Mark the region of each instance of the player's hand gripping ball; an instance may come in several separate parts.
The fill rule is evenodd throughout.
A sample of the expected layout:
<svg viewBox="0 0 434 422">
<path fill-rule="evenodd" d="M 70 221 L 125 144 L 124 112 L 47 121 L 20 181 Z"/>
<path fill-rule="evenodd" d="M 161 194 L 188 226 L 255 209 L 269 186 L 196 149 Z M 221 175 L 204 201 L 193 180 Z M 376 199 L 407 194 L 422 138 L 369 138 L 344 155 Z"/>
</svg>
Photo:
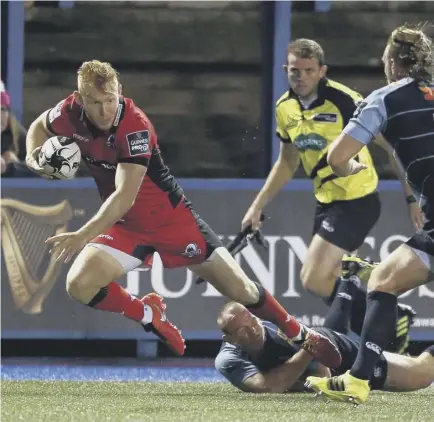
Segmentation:
<svg viewBox="0 0 434 422">
<path fill-rule="evenodd" d="M 51 137 L 43 145 L 39 154 L 39 165 L 44 169 L 44 173 L 56 179 L 70 179 L 74 177 L 80 165 L 81 159 L 81 153 L 78 145 L 70 138 L 58 136 Z"/>
</svg>

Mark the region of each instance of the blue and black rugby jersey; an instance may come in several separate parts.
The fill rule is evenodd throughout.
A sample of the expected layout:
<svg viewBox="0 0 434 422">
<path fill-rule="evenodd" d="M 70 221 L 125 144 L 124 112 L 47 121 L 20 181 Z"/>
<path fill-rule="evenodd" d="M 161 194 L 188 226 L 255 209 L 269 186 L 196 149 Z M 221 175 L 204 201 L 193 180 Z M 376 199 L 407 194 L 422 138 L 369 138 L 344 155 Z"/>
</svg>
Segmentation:
<svg viewBox="0 0 434 422">
<path fill-rule="evenodd" d="M 434 86 L 429 86 L 422 82 L 408 77 L 377 90 L 368 96 L 358 107 L 353 117 L 344 129 L 344 133 L 366 145 L 381 133 L 387 141 L 395 156 L 407 181 L 413 190 L 428 220 L 424 230 L 428 232 L 434 231 Z"/>
<path fill-rule="evenodd" d="M 223 343 L 215 361 L 215 366 L 217 370 L 235 386 L 243 390 L 243 384 L 246 379 L 258 373 L 267 371 L 280 365 L 293 356 L 300 350 L 300 346 L 291 341 L 278 327 L 268 321 L 263 321 L 266 337 L 264 347 L 260 354 L 255 356 L 251 356 L 240 348 L 228 343 Z M 358 349 L 358 342 L 350 338 L 346 335 L 338 333 L 328 328 L 314 328 L 333 342 L 339 350 L 342 356 L 342 362 L 340 366 L 332 371 L 332 375 L 339 375 L 345 373 L 353 364 L 357 355 Z M 371 380 L 373 389 L 379 389 L 383 386 L 387 370 L 383 356 L 379 366 L 380 370 L 376 370 L 376 378 L 381 374 L 381 379 Z M 316 361 L 312 361 L 307 370 L 314 370 L 316 365 Z"/>
</svg>

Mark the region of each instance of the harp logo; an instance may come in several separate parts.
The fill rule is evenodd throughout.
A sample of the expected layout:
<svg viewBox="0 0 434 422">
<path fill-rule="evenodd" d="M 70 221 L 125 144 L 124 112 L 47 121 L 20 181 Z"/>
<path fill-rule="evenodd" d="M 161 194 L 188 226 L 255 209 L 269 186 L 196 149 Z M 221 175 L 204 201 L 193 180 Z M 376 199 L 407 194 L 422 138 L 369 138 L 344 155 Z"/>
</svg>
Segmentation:
<svg viewBox="0 0 434 422">
<path fill-rule="evenodd" d="M 44 243 L 46 238 L 56 234 L 66 232 L 68 223 L 73 218 L 74 213 L 68 201 L 63 201 L 56 205 L 50 206 L 36 206 L 12 199 L 2 199 L 1 204 L 1 242 L 6 268 L 14 302 L 17 308 L 27 314 L 40 314 L 43 309 L 43 305 L 62 269 L 62 264 L 54 260 L 49 253 L 49 247 Z"/>
</svg>

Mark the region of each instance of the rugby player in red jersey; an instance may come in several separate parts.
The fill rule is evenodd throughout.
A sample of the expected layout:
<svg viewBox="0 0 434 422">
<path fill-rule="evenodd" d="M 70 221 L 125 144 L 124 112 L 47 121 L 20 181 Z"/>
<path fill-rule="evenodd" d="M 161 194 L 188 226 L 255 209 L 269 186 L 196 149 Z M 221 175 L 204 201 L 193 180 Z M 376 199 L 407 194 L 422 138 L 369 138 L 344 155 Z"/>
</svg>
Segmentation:
<svg viewBox="0 0 434 422">
<path fill-rule="evenodd" d="M 68 263 L 75 254 L 79 253 L 67 275 L 67 291 L 72 298 L 84 304 L 100 310 L 119 313 L 142 324 L 148 330 L 153 330 L 178 356 L 184 353 L 184 340 L 179 330 L 166 319 L 164 299 L 153 293 L 140 299 L 132 296 L 118 284 L 112 281 L 148 261 L 154 252 L 158 252 L 165 268 L 186 267 L 210 283 L 225 296 L 248 307 L 257 316 L 275 323 L 289 337 L 326 365 L 332 367 L 340 365 L 341 357 L 336 347 L 325 337 L 301 324 L 286 312 L 270 293 L 249 279 L 208 225 L 197 215 L 162 159 L 154 128 L 145 113 L 137 107 L 131 99 L 122 96 L 117 73 L 110 64 L 94 60 L 82 64 L 78 71 L 78 89 L 53 108 L 44 112 L 30 126 L 27 137 L 27 166 L 43 175 L 44 169 L 39 165 L 38 156 L 40 148 L 47 139 L 55 135 L 70 138 L 79 145 L 82 156 L 97 184 L 103 203 L 96 215 L 77 231 L 58 235 L 46 240 L 52 245 L 52 255 Z"/>
</svg>

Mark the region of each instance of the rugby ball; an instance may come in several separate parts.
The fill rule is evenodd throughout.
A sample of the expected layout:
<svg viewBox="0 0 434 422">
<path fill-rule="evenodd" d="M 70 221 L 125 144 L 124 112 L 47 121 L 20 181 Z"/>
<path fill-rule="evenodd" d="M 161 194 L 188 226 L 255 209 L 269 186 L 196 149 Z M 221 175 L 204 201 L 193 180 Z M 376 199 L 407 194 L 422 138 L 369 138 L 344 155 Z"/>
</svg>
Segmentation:
<svg viewBox="0 0 434 422">
<path fill-rule="evenodd" d="M 39 164 L 47 174 L 57 179 L 70 179 L 74 177 L 80 165 L 81 159 L 81 154 L 79 146 L 70 138 L 58 136 L 51 137 L 42 146 L 39 156 Z"/>
</svg>

